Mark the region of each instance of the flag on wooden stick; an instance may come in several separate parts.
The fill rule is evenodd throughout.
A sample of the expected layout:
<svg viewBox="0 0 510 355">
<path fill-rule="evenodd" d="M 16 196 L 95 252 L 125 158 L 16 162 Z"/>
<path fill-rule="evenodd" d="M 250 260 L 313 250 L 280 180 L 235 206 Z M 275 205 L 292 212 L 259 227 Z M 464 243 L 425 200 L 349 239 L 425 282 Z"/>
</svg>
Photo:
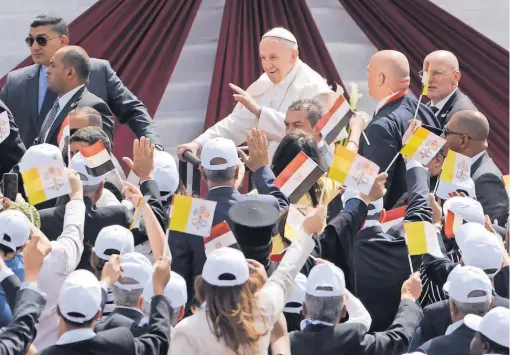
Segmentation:
<svg viewBox="0 0 510 355">
<path fill-rule="evenodd" d="M 177 231 L 201 236 L 205 237 L 210 235 L 216 205 L 216 201 L 210 201 L 182 195 L 174 195 L 171 208 L 171 214 L 169 226 L 169 230 Z"/>
<path fill-rule="evenodd" d="M 421 164 L 426 165 L 431 161 L 445 144 L 446 140 L 442 138 L 422 127 L 419 127 L 414 133 L 402 149 L 401 154 L 411 159 L 419 161 Z"/>
<path fill-rule="evenodd" d="M 85 160 L 87 173 L 95 177 L 102 176 L 115 169 L 111 156 L 104 146 L 103 142 L 99 141 L 88 147 L 81 149 L 80 151 L 83 156 Z"/>
<path fill-rule="evenodd" d="M 214 250 L 224 247 L 233 247 L 238 248 L 237 242 L 235 237 L 233 233 L 225 220 L 219 223 L 212 227 L 210 235 L 204 239 L 205 254 L 207 255 Z"/>
</svg>

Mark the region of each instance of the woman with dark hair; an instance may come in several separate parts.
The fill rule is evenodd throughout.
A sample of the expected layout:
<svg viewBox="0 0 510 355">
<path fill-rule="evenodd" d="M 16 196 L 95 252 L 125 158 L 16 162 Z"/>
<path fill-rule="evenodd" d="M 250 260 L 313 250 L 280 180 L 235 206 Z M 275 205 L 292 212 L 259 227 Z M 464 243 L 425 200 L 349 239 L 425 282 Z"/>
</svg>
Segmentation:
<svg viewBox="0 0 510 355">
<path fill-rule="evenodd" d="M 276 270 L 260 289 L 260 274 L 263 280 L 267 277 L 263 266 L 257 262 L 246 259 L 241 251 L 232 248 L 224 247 L 213 251 L 208 254 L 201 276 L 197 277 L 195 284 L 196 296 L 201 306 L 193 315 L 183 320 L 173 329 L 170 354 L 211 354 L 260 355 L 268 353 L 271 332 L 275 324 L 279 319 L 285 305 L 286 296 L 291 292 L 293 281 L 314 247 L 314 242 L 310 235 L 321 232 L 324 221 L 324 207 L 319 207 L 307 216 L 303 224 L 303 230 L 288 249 L 285 257 Z"/>
</svg>

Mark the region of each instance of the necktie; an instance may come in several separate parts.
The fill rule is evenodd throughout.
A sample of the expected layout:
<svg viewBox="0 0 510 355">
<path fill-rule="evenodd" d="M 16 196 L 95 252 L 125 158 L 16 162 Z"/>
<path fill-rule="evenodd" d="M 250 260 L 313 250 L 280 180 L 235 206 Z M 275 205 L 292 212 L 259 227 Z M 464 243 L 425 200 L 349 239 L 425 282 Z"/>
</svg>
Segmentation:
<svg viewBox="0 0 510 355">
<path fill-rule="evenodd" d="M 42 125 L 39 138 L 41 143 L 45 142 L 47 138 L 47 136 L 54 122 L 57 115 L 57 113 L 59 109 L 59 100 L 57 99 L 54 104 L 52 108 L 46 117 Z"/>
<path fill-rule="evenodd" d="M 430 107 L 433 113 L 436 114 L 439 110 L 437 107 L 433 106 Z"/>
</svg>

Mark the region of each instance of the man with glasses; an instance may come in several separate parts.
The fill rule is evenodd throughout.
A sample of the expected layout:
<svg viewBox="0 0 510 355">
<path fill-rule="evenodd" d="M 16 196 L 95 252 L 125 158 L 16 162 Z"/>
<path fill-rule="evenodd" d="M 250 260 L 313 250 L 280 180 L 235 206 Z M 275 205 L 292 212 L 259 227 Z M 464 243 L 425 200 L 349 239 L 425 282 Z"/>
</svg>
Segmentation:
<svg viewBox="0 0 510 355">
<path fill-rule="evenodd" d="M 443 135 L 446 140 L 445 149 L 450 149 L 471 158 L 471 177 L 475 184 L 475 190 L 478 201 L 482 204 L 485 214 L 489 215 L 491 221 L 497 220 L 499 225 L 504 225 L 507 220 L 509 209 L 509 199 L 502 178 L 502 174 L 499 168 L 495 164 L 487 152 L 489 131 L 489 123 L 486 117 L 480 112 L 471 110 L 464 110 L 455 113 L 445 126 Z"/>
<path fill-rule="evenodd" d="M 62 18 L 46 15 L 39 15 L 31 23 L 29 33 L 25 41 L 29 47 L 31 56 L 35 64 L 27 67 L 15 70 L 9 73 L 5 84 L 0 93 L 0 100 L 4 102 L 12 113 L 19 128 L 21 139 L 27 148 L 33 144 L 35 139 L 39 134 L 44 120 L 51 109 L 58 95 L 48 88 L 46 71 L 51 59 L 57 50 L 69 44 L 69 31 L 68 26 Z M 88 90 L 103 100 L 123 124 L 128 124 L 137 137 L 146 136 L 159 148 L 162 149 L 160 140 L 145 106 L 123 84 L 111 67 L 109 61 L 91 58 L 91 67 L 89 79 L 86 85 Z"/>
<path fill-rule="evenodd" d="M 459 90 L 458 85 L 461 75 L 458 61 L 454 54 L 448 51 L 440 50 L 428 54 L 424 60 L 423 67 L 424 71 L 429 62 L 431 65 L 431 72 L 427 96 L 431 100 L 428 104 L 431 109 L 439 120 L 443 127 L 456 112 L 463 110 L 473 110 L 477 111 L 477 109 L 468 97 Z M 420 76 L 423 76 L 423 71 L 420 71 Z"/>
</svg>

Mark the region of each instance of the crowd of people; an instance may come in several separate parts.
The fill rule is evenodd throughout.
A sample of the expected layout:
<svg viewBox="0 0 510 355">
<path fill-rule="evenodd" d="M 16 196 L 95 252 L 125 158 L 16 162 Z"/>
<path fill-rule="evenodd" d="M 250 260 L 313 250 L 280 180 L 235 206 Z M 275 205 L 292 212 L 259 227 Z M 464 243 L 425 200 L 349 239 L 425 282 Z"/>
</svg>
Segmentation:
<svg viewBox="0 0 510 355">
<path fill-rule="evenodd" d="M 208 247 L 208 238 L 172 228 L 172 218 L 184 218 L 172 204 L 176 196 L 186 195 L 172 155 L 165 151 L 145 106 L 124 86 L 106 60 L 90 58 L 82 47 L 69 45 L 69 28 L 62 18 L 41 14 L 32 21 L 26 41 L 35 64 L 10 72 L 0 94 L 0 117 L 10 124 L 0 143 L 0 169 L 4 186 L 0 218 L 0 354 L 335 354 L 472 354 L 509 354 L 510 339 L 508 195 L 501 172 L 488 153 L 490 122 L 458 88 L 461 74 L 456 56 L 444 49 L 428 54 L 423 64 L 428 104 L 421 103 L 409 92 L 410 70 L 406 55 L 393 50 L 378 51 L 367 64 L 368 93 L 378 104 L 374 114 L 338 109 L 339 92 L 299 58 L 298 42 L 291 32 L 276 27 L 263 35 L 259 48 L 264 74 L 246 90 L 230 84 L 237 104 L 231 113 L 191 142 L 178 146 L 178 158 L 188 151 L 200 157 L 200 174 L 208 188 L 200 199 L 215 202 L 212 226 L 224 223 L 236 242 Z M 369 191 L 361 191 L 327 177 L 343 137 L 346 149 L 377 164 L 381 168 Z M 450 188 L 447 199 L 435 196 L 438 180 L 450 151 L 470 158 L 466 189 Z M 446 140 L 428 164 L 399 154 L 403 146 L 422 127 Z M 432 224 L 439 253 L 409 253 L 407 224 L 419 222 Z M 316 168 L 299 173 L 311 183 L 301 190 L 296 182 L 291 194 L 277 182 L 303 152 Z M 135 132 L 132 157 L 113 157 L 114 115 Z M 326 117 L 345 123 L 335 140 L 326 139 L 320 122 Z M 5 176 L 16 175 L 19 187 L 14 196 Z M 239 191 L 248 173 L 254 189 L 246 194 Z M 57 162 L 67 165 L 60 173 L 40 167 Z M 388 215 L 401 210 L 401 219 L 388 225 Z M 127 178 L 117 159 L 121 158 L 130 170 Z M 295 212 L 302 219 L 295 229 Z M 246 141 L 248 152 L 237 149 Z"/>
</svg>

